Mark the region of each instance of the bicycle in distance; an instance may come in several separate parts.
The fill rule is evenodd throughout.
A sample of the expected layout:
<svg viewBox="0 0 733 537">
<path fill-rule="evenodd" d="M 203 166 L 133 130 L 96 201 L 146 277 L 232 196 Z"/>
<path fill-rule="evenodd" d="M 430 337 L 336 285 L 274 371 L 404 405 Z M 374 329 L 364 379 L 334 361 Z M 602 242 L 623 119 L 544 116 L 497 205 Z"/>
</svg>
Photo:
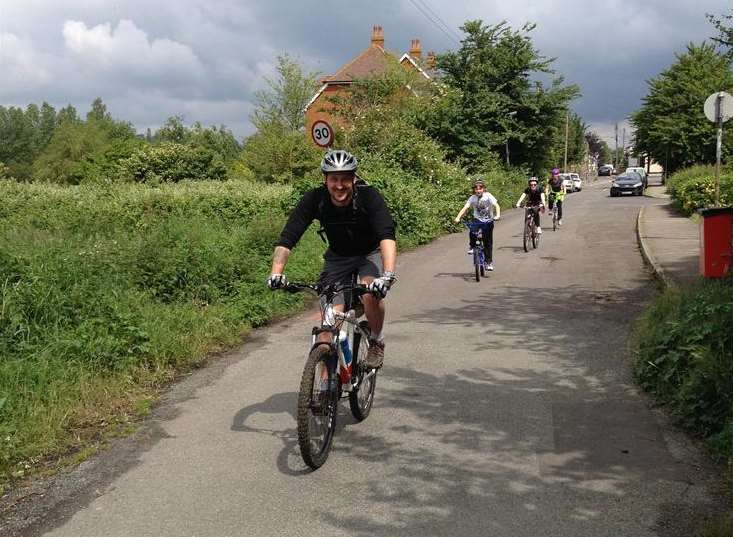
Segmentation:
<svg viewBox="0 0 733 537">
<path fill-rule="evenodd" d="M 486 264 L 484 240 L 482 228 L 484 224 L 481 222 L 473 221 L 471 222 L 464 222 L 464 224 L 471 234 L 473 234 L 475 238 L 475 244 L 472 252 L 475 276 L 476 282 L 480 282 L 480 277 L 485 277 Z"/>
<path fill-rule="evenodd" d="M 541 210 L 543 206 L 539 205 L 533 206 L 524 205 L 525 213 L 525 217 L 523 223 L 523 247 L 525 252 L 529 252 L 529 246 L 531 245 L 533 249 L 538 248 L 540 242 L 541 234 L 539 233 L 535 224 L 536 216 Z"/>
<path fill-rule="evenodd" d="M 556 231 L 562 225 L 561 214 L 561 206 L 557 203 L 564 203 L 564 195 L 551 192 L 549 195 L 549 208 L 552 219 L 553 231 Z"/>
<path fill-rule="evenodd" d="M 376 384 L 377 370 L 369 367 L 365 363 L 369 347 L 370 328 L 366 320 L 361 318 L 365 312 L 360 297 L 370 292 L 366 286 L 357 283 L 357 275 L 353 274 L 350 285 L 332 284 L 325 285 L 302 283 L 290 283 L 283 289 L 290 292 L 310 290 L 318 294 L 321 313 L 321 323 L 312 329 L 312 346 L 303 371 L 297 403 L 297 421 L 298 441 L 304 463 L 315 470 L 326 462 L 331 448 L 336 427 L 339 400 L 343 397 L 348 397 L 352 415 L 358 421 L 363 421 L 369 414 L 373 403 Z M 334 301 L 341 292 L 345 296 L 344 312 L 335 311 Z M 319 341 L 318 336 L 323 333 L 330 333 L 330 342 Z"/>
</svg>

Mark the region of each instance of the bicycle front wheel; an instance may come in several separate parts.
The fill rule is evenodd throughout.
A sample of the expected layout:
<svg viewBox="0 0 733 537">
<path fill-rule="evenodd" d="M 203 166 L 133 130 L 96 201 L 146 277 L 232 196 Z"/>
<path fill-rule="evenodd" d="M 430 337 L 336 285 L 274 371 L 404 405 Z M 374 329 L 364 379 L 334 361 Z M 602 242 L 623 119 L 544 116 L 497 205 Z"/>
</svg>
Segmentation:
<svg viewBox="0 0 733 537">
<path fill-rule="evenodd" d="M 321 344 L 312 350 L 306 362 L 302 376 L 298 400 L 297 419 L 298 440 L 303 460 L 309 467 L 316 469 L 323 465 L 328 457 L 332 444 L 336 424 L 338 400 L 338 379 L 336 373 L 336 361 L 329 345 Z"/>
<path fill-rule="evenodd" d="M 480 255 L 478 252 L 478 248 L 481 247 L 477 244 L 474 248 L 474 252 L 473 256 L 475 273 L 475 278 L 478 283 L 480 280 L 480 265 L 481 267 L 480 259 Z"/>
<path fill-rule="evenodd" d="M 529 251 L 529 246 L 531 231 L 531 224 L 532 226 L 531 220 L 525 218 L 525 222 L 523 234 L 523 243 L 524 251 L 527 252 Z"/>
<path fill-rule="evenodd" d="M 358 380 L 357 386 L 353 389 L 349 395 L 349 401 L 352 414 L 357 421 L 363 421 L 369 414 L 373 404 L 376 383 L 377 371 L 370 368 L 365 363 L 368 351 L 368 344 L 367 340 L 370 333 L 369 325 L 365 320 L 359 323 L 361 329 L 361 333 L 354 333 L 354 339 L 353 368 Z"/>
</svg>

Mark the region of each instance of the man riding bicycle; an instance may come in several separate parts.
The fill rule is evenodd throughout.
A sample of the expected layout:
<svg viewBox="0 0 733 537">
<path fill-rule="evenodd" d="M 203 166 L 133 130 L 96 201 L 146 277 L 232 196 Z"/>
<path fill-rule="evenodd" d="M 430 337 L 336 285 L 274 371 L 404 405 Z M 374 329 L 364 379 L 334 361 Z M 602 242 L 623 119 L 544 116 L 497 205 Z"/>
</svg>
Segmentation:
<svg viewBox="0 0 733 537">
<path fill-rule="evenodd" d="M 494 270 L 492 259 L 494 221 L 500 220 L 500 208 L 495 197 L 485 190 L 485 184 L 483 180 L 479 178 L 475 180 L 473 187 L 474 194 L 470 196 L 463 207 L 455 218 L 455 222 L 460 222 L 465 213 L 471 208 L 473 208 L 473 220 L 481 230 L 483 239 L 485 258 L 486 263 L 485 268 L 490 271 Z M 473 254 L 473 251 L 476 245 L 476 226 L 469 233 L 469 255 Z"/>
<path fill-rule="evenodd" d="M 524 200 L 527 199 L 527 207 L 532 209 L 537 234 L 541 234 L 542 232 L 540 225 L 540 211 L 545 205 L 545 194 L 538 186 L 538 179 L 535 177 L 530 177 L 528 181 L 528 187 L 524 191 L 515 206 L 519 208 Z"/>
<path fill-rule="evenodd" d="M 551 177 L 546 186 L 545 191 L 548 201 L 548 207 L 550 211 L 553 211 L 553 207 L 556 203 L 557 219 L 558 226 L 562 226 L 563 208 L 563 203 L 566 192 L 566 188 L 563 180 L 560 176 L 560 170 L 554 167 L 551 172 Z"/>
<path fill-rule="evenodd" d="M 385 347 L 382 331 L 385 315 L 384 298 L 395 279 L 396 250 L 395 224 L 383 198 L 376 189 L 363 183 L 356 175 L 358 163 L 354 156 L 343 150 L 328 150 L 321 163 L 321 169 L 324 174 L 324 184 L 305 193 L 291 214 L 283 229 L 274 251 L 271 272 L 266 284 L 271 290 L 288 286 L 283 272 L 292 249 L 315 218 L 321 225 L 320 235 L 326 235 L 328 247 L 324 255 L 324 266 L 318 281 L 323 284 L 350 284 L 353 272 L 358 272 L 360 280 L 373 293 L 361 296 L 364 309 L 372 334 L 366 363 L 370 368 L 382 367 Z M 330 336 L 326 332 L 318 336 L 328 343 Z M 343 303 L 335 307 L 343 312 Z"/>
</svg>

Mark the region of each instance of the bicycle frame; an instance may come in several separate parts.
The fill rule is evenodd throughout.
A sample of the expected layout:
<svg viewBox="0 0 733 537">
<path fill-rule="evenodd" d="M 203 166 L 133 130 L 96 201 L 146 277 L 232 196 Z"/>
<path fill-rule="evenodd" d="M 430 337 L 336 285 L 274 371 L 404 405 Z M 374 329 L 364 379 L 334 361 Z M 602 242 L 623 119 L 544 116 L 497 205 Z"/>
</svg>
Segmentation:
<svg viewBox="0 0 733 537">
<path fill-rule="evenodd" d="M 306 288 L 319 293 L 319 304 L 321 312 L 321 324 L 312 328 L 311 348 L 321 345 L 329 344 L 333 356 L 337 356 L 336 370 L 343 392 L 349 392 L 359 384 L 353 384 L 353 376 L 354 334 L 360 334 L 369 345 L 368 337 L 359 325 L 359 320 L 363 314 L 363 307 L 361 303 L 360 296 L 369 292 L 366 287 L 353 281 L 350 285 L 331 284 L 326 286 L 291 283 L 290 287 L 298 289 Z M 339 293 L 345 294 L 344 312 L 338 311 L 333 302 Z M 319 341 L 319 335 L 325 332 L 330 334 L 330 342 Z M 374 375 L 375 369 L 368 374 L 358 379 L 360 383 Z M 349 344 L 349 355 L 345 354 L 342 344 L 343 340 Z"/>
<path fill-rule="evenodd" d="M 552 212 L 553 230 L 556 230 L 559 219 L 558 210 L 559 212 L 558 203 L 564 203 L 565 194 L 561 193 L 550 192 L 549 197 L 548 203 L 548 207 Z"/>
<path fill-rule="evenodd" d="M 475 234 L 476 239 L 474 249 L 473 259 L 475 265 L 483 266 L 485 263 L 485 246 L 483 236 L 482 225 L 472 222 L 464 224 L 469 229 L 469 233 Z"/>
<path fill-rule="evenodd" d="M 541 206 L 530 206 L 524 205 L 525 213 L 525 217 L 523 221 L 523 245 L 525 252 L 529 251 L 528 242 L 531 242 L 533 248 L 537 247 L 539 236 L 536 232 L 535 225 L 535 220 L 534 218 L 535 212 L 539 212 Z"/>
</svg>

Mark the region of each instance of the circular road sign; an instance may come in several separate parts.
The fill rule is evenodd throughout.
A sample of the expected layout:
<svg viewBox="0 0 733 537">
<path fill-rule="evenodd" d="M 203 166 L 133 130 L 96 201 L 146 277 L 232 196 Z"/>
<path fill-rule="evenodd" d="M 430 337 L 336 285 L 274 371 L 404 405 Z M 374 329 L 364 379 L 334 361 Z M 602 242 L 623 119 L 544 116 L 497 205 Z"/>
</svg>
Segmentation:
<svg viewBox="0 0 733 537">
<path fill-rule="evenodd" d="M 330 146 L 333 140 L 333 131 L 330 125 L 326 121 L 320 120 L 314 123 L 311 130 L 312 139 L 319 147 L 326 147 Z"/>
<path fill-rule="evenodd" d="M 719 96 L 721 97 L 720 102 L 720 113 L 722 121 L 725 122 L 729 120 L 733 115 L 733 96 L 726 92 L 720 92 L 712 93 L 706 100 L 704 104 L 704 112 L 706 116 L 711 122 L 717 122 L 716 111 L 716 104 Z"/>
</svg>

